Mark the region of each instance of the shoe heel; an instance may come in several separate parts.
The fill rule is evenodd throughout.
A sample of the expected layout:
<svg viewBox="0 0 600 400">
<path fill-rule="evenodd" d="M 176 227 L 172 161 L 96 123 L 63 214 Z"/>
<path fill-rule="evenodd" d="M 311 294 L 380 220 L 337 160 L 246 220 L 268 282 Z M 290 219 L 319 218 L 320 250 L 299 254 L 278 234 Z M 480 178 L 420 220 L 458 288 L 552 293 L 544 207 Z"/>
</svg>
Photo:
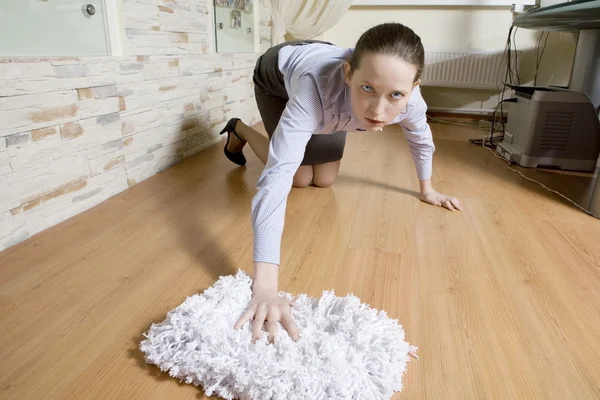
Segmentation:
<svg viewBox="0 0 600 400">
<path fill-rule="evenodd" d="M 231 161 L 236 164 L 240 166 L 244 166 L 247 161 L 243 153 L 244 152 L 233 153 L 227 150 L 228 143 L 231 137 L 232 136 L 228 135 L 226 143 L 224 147 L 224 152 L 226 157 Z M 227 123 L 223 129 L 220 133 L 222 136 L 224 133 L 233 134 L 239 139 L 243 141 L 237 134 L 235 131 L 235 127 L 239 118 L 231 118 Z"/>
<path fill-rule="evenodd" d="M 220 135 L 221 135 L 227 132 L 228 133 L 233 133 L 239 139 L 243 141 L 240 137 L 235 131 L 235 127 L 237 123 L 241 119 L 237 118 L 231 118 L 220 133 Z"/>
</svg>

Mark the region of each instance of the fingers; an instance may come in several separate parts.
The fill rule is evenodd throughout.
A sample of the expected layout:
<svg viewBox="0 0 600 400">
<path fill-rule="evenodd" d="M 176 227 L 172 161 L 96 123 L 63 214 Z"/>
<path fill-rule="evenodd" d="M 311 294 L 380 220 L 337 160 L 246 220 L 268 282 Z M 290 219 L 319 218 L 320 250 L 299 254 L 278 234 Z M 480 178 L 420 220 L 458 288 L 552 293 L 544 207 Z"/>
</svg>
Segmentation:
<svg viewBox="0 0 600 400">
<path fill-rule="evenodd" d="M 269 343 L 274 343 L 275 337 L 277 336 L 278 330 L 277 318 L 271 313 L 270 313 L 267 319 L 267 331 L 269 335 L 268 339 Z"/>
<path fill-rule="evenodd" d="M 461 202 L 457 199 L 453 197 L 449 197 L 443 202 L 444 206 L 445 207 L 451 211 L 459 210 L 463 211 L 463 206 Z"/>
<path fill-rule="evenodd" d="M 442 204 L 436 197 L 430 196 L 426 196 L 422 199 L 426 202 L 432 205 L 437 206 L 442 206 Z"/>
<path fill-rule="evenodd" d="M 252 331 L 253 335 L 252 341 L 255 342 L 260 339 L 261 332 L 267 315 L 267 306 L 263 304 L 258 306 L 253 323 Z"/>
<path fill-rule="evenodd" d="M 279 331 L 278 321 L 281 321 L 284 327 L 288 331 L 290 338 L 294 341 L 298 341 L 300 336 L 298 327 L 290 313 L 291 307 L 295 306 L 294 301 L 284 301 L 277 305 L 267 302 L 262 302 L 247 309 L 234 326 L 234 329 L 239 329 L 247 322 L 252 320 L 252 342 L 255 343 L 261 338 L 261 334 L 266 321 L 266 330 L 269 334 L 268 339 L 269 343 L 274 343 Z"/>
<path fill-rule="evenodd" d="M 284 313 L 282 316 L 282 323 L 288 332 L 293 341 L 298 341 L 299 339 L 299 331 L 297 326 L 293 319 L 289 313 Z"/>
<path fill-rule="evenodd" d="M 448 210 L 453 211 L 454 211 L 454 208 L 450 200 L 446 200 L 444 203 L 444 205 Z"/>
<path fill-rule="evenodd" d="M 444 207 L 451 211 L 459 210 L 463 211 L 463 204 L 459 200 L 454 197 L 447 196 L 434 191 L 430 193 L 421 193 L 421 199 L 426 202 L 435 206 L 439 206 Z"/>
<path fill-rule="evenodd" d="M 451 201 L 452 203 L 457 209 L 462 211 L 463 209 L 463 205 L 458 199 L 454 198 L 452 198 Z"/>
<path fill-rule="evenodd" d="M 255 305 L 246 310 L 245 312 L 236 323 L 234 326 L 234 329 L 239 329 L 254 316 L 255 313 L 257 308 L 256 305 Z"/>
</svg>

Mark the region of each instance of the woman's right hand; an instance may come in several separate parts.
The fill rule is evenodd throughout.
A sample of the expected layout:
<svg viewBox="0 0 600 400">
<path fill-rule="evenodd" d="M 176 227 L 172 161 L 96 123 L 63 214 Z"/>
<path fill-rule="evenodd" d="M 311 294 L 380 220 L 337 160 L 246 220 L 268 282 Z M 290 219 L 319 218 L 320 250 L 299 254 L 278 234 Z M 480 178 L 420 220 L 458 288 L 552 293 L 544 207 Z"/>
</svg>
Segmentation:
<svg viewBox="0 0 600 400">
<path fill-rule="evenodd" d="M 293 341 L 297 341 L 299 337 L 298 327 L 293 320 L 290 311 L 292 306 L 291 302 L 279 296 L 277 288 L 278 274 L 278 266 L 273 264 L 257 263 L 254 265 L 255 275 L 252 288 L 253 292 L 252 298 L 246 310 L 234 326 L 234 329 L 239 329 L 247 322 L 253 319 L 252 326 L 254 344 L 259 339 L 265 322 L 267 322 L 267 331 L 269 334 L 269 342 L 272 343 L 278 332 L 278 322 L 281 322 L 288 332 Z"/>
<path fill-rule="evenodd" d="M 253 343 L 260 339 L 261 333 L 266 320 L 267 326 L 267 331 L 269 334 L 268 342 L 273 343 L 278 331 L 278 321 L 282 323 L 294 341 L 299 339 L 298 329 L 290 313 L 291 302 L 280 297 L 277 292 L 261 291 L 255 291 L 246 311 L 235 325 L 235 329 L 239 329 L 247 322 L 253 318 L 252 329 L 253 334 L 252 339 Z"/>
</svg>

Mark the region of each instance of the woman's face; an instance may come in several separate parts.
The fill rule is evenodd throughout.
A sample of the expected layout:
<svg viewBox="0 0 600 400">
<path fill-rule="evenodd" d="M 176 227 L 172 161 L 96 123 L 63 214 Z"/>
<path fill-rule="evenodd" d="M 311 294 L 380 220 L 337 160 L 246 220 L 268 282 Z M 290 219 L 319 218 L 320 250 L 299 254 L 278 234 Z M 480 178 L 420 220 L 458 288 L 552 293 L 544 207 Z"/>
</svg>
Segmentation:
<svg viewBox="0 0 600 400">
<path fill-rule="evenodd" d="M 415 66 L 395 56 L 368 52 L 362 55 L 359 68 L 351 73 L 349 61 L 344 65 L 345 71 L 346 83 L 349 87 L 351 94 L 350 98 L 352 107 L 363 128 L 369 131 L 376 131 L 382 128 L 405 109 L 412 91 L 420 82 L 413 82 L 417 71 Z"/>
</svg>

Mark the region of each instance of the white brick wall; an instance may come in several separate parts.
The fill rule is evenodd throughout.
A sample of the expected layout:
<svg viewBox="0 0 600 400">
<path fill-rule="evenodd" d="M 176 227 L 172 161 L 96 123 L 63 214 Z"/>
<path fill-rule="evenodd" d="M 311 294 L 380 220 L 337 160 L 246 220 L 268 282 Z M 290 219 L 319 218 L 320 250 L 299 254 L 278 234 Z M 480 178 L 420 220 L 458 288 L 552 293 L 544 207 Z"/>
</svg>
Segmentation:
<svg viewBox="0 0 600 400">
<path fill-rule="evenodd" d="M 0 136 L 5 136 L 14 134 L 18 134 L 27 130 L 33 130 L 68 122 L 79 120 L 79 107 L 76 90 L 69 91 L 54 92 L 35 94 L 30 94 L 18 96 L 4 97 L 0 98 L 0 131 Z M 0 82 L 0 88 L 3 84 L 4 76 Z M 8 136 L 7 143 L 12 141 Z M 44 85 L 42 80 L 38 85 Z M 13 135 L 13 140 L 17 137 Z"/>
<path fill-rule="evenodd" d="M 0 58 L 0 213 L 0 251 L 27 239 L 32 235 L 88 209 L 220 140 L 218 133 L 228 118 L 236 116 L 253 123 L 260 119 L 253 97 L 252 73 L 258 54 L 207 54 L 212 33 L 208 32 L 210 0 L 125 0 L 125 18 L 129 55 L 125 57 Z M 261 17 L 260 30 L 261 52 L 270 46 L 270 5 L 268 0 L 257 0 Z"/>
</svg>

